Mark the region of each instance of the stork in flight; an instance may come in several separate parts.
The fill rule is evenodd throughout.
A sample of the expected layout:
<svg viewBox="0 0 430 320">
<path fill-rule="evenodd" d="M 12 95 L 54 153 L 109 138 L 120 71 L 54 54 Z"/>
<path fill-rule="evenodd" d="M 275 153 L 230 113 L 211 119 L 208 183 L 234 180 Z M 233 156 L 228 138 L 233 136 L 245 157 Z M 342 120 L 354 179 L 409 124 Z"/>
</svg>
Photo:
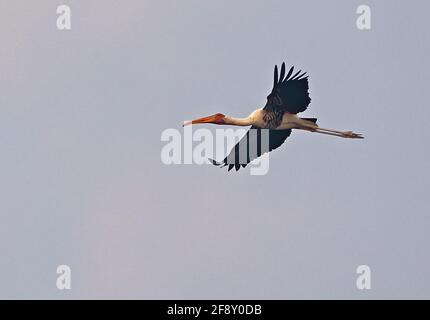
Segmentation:
<svg viewBox="0 0 430 320">
<path fill-rule="evenodd" d="M 246 161 L 239 161 L 240 148 L 247 150 L 249 143 L 250 130 L 257 130 L 257 137 L 261 135 L 261 129 L 269 129 L 269 148 L 265 152 L 269 152 L 281 146 L 290 135 L 293 128 L 297 129 L 345 138 L 351 138 L 362 139 L 363 135 L 348 131 L 343 131 L 321 128 L 316 124 L 317 118 L 301 118 L 297 114 L 306 110 L 311 101 L 309 94 L 308 76 L 300 70 L 293 75 L 294 67 L 292 67 L 286 75 L 285 63 L 282 63 L 280 74 L 278 74 L 278 67 L 275 65 L 274 74 L 274 82 L 272 91 L 267 97 L 266 105 L 262 109 L 258 109 L 253 112 L 246 118 L 235 118 L 219 113 L 210 116 L 197 119 L 184 123 L 184 125 L 210 123 L 220 125 L 251 126 L 249 131 L 236 145 L 222 162 L 211 160 L 214 165 L 221 166 L 228 166 L 228 172 L 234 167 L 236 171 L 245 166 L 253 160 L 259 157 L 264 153 L 261 149 L 261 146 L 257 146 L 257 152 L 254 154 L 247 153 Z M 261 144 L 260 139 L 257 139 L 257 143 Z"/>
</svg>

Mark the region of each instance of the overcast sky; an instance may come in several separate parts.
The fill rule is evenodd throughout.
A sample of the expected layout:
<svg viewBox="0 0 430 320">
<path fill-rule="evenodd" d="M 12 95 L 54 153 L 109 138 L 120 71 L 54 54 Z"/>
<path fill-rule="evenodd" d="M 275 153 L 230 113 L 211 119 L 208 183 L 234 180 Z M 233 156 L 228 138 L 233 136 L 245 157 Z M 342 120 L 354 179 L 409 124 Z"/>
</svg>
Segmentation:
<svg viewBox="0 0 430 320">
<path fill-rule="evenodd" d="M 427 98 L 430 76 L 429 1 L 366 1 L 372 11 L 372 30 L 360 31 L 356 26 L 358 1 L 283 1 L 172 0 L 12 1 L 0 0 L 0 219 L 0 298 L 271 298 L 430 298 L 429 143 L 430 110 Z M 321 127 L 353 130 L 365 134 L 366 140 L 352 140 L 295 131 L 283 146 L 271 154 L 268 175 L 252 177 L 247 169 L 235 174 L 209 165 L 165 165 L 160 161 L 162 131 L 172 127 L 182 131 L 182 121 L 219 112 L 234 116 L 245 116 L 258 107 L 262 107 L 272 84 L 273 65 L 284 62 L 309 72 L 311 104 L 304 116 L 317 117 Z M 56 7 L 61 4 L 71 5 L 73 29 L 59 32 L 56 27 Z M 63 263 L 72 269 L 72 290 L 62 292 L 56 288 L 56 268 Z M 361 291 L 356 288 L 356 267 L 365 263 L 372 269 L 372 290 Z"/>
</svg>

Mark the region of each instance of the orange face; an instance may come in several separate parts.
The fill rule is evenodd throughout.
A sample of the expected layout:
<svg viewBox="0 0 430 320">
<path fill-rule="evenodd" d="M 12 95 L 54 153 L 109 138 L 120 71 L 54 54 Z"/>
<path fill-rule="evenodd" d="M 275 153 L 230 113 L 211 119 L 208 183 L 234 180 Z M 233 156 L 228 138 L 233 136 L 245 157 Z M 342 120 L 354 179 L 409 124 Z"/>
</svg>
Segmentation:
<svg viewBox="0 0 430 320">
<path fill-rule="evenodd" d="M 201 118 L 200 118 L 190 121 L 184 123 L 183 126 L 186 126 L 192 124 L 198 124 L 209 123 L 221 125 L 226 123 L 224 121 L 225 115 L 221 114 L 222 113 L 218 113 L 213 115 Z"/>
</svg>

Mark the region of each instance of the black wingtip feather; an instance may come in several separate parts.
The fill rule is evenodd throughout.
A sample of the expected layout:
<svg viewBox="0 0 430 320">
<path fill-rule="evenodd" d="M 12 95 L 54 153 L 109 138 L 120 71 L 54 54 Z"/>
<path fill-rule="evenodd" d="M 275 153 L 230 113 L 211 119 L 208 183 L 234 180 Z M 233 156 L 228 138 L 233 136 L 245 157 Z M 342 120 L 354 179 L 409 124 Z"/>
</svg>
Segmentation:
<svg viewBox="0 0 430 320">
<path fill-rule="evenodd" d="M 275 88 L 278 83 L 278 69 L 277 65 L 275 65 L 274 74 L 274 83 L 273 88 Z"/>
<path fill-rule="evenodd" d="M 305 71 L 304 73 L 300 75 L 295 79 L 293 80 L 300 80 L 307 79 L 307 77 L 303 78 L 304 75 L 305 77 L 306 73 Z"/>
<path fill-rule="evenodd" d="M 294 68 L 294 66 L 292 66 L 289 71 L 285 79 L 285 81 L 290 79 L 289 78 L 293 72 Z"/>
<path fill-rule="evenodd" d="M 208 160 L 215 166 L 217 166 L 221 168 L 225 167 L 227 164 L 223 162 L 217 162 L 216 160 L 209 158 Z"/>
<path fill-rule="evenodd" d="M 285 74 L 285 62 L 283 62 L 281 67 L 281 71 L 279 79 L 279 82 L 283 82 Z"/>
<path fill-rule="evenodd" d="M 220 166 L 222 164 L 218 162 L 213 159 L 209 158 L 208 160 L 214 165 L 216 166 Z"/>
<path fill-rule="evenodd" d="M 297 78 L 296 78 L 301 72 L 301 70 L 298 71 L 298 72 L 294 74 L 294 76 L 289 80 L 297 80 Z"/>
</svg>

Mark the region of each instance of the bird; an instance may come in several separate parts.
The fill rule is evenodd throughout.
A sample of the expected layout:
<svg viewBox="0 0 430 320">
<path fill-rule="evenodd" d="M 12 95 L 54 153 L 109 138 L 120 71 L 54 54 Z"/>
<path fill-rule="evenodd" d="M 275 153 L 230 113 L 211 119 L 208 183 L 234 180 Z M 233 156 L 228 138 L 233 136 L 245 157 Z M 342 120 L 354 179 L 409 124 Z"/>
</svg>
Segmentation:
<svg viewBox="0 0 430 320">
<path fill-rule="evenodd" d="M 183 126 L 198 124 L 208 124 L 242 126 L 250 126 L 248 131 L 221 162 L 211 159 L 209 159 L 214 166 L 227 167 L 229 172 L 235 167 L 236 171 L 247 166 L 250 162 L 267 152 L 270 152 L 280 147 L 291 134 L 292 130 L 302 130 L 345 138 L 356 139 L 364 139 L 363 135 L 349 131 L 344 131 L 322 128 L 317 125 L 317 118 L 301 118 L 297 114 L 306 111 L 311 101 L 309 94 L 309 77 L 306 72 L 298 71 L 294 73 L 294 66 L 291 67 L 287 74 L 285 62 L 283 62 L 279 73 L 277 64 L 274 66 L 273 87 L 267 98 L 265 106 L 254 111 L 248 116 L 244 118 L 236 118 L 219 113 L 190 121 L 184 122 Z M 263 148 L 261 140 L 264 128 L 268 131 L 268 145 Z M 256 141 L 257 145 L 252 145 L 251 137 L 253 132 L 257 138 Z M 239 157 L 242 151 L 246 150 L 245 156 Z M 250 152 L 251 147 L 257 152 Z"/>
</svg>

